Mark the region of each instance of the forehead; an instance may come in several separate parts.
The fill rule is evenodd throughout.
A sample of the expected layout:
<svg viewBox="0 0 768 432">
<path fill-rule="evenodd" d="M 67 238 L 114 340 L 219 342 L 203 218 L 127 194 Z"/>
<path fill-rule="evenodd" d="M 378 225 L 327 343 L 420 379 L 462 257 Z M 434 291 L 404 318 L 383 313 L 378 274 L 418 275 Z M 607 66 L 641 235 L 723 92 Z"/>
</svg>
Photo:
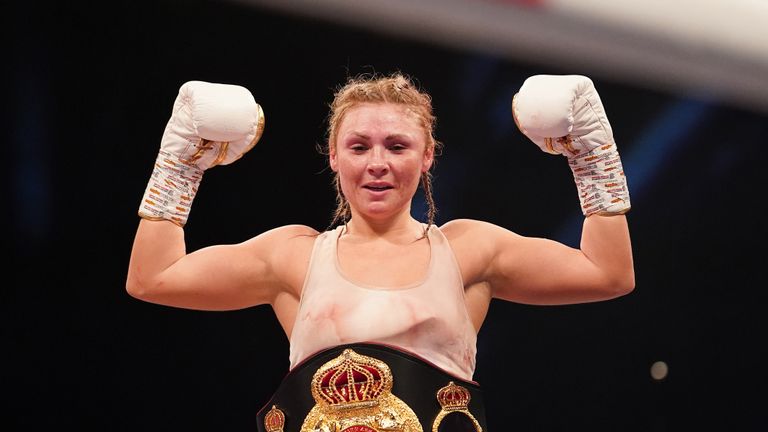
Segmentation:
<svg viewBox="0 0 768 432">
<path fill-rule="evenodd" d="M 360 103 L 350 108 L 344 116 L 339 128 L 340 135 L 352 133 L 374 132 L 378 130 L 385 130 L 392 132 L 418 134 L 422 131 L 422 127 L 416 114 L 406 106 L 401 104 L 385 103 Z"/>
</svg>

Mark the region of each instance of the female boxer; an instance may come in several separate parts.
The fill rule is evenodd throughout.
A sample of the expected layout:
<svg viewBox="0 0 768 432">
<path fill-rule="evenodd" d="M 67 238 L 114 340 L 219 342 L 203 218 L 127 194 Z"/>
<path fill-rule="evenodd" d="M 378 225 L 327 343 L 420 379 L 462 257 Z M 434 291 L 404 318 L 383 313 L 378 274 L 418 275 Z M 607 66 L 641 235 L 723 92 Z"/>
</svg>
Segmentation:
<svg viewBox="0 0 768 432">
<path fill-rule="evenodd" d="M 211 310 L 228 310 L 270 304 L 290 341 L 290 374 L 259 415 L 261 430 L 444 430 L 485 429 L 480 389 L 473 381 L 477 337 L 492 298 L 530 304 L 547 305 L 600 301 L 625 295 L 634 288 L 633 260 L 625 212 L 630 208 L 629 193 L 610 125 L 593 84 L 587 77 L 538 75 L 527 79 L 512 102 L 512 113 L 521 131 L 545 151 L 566 156 L 578 188 L 584 219 L 580 248 L 573 248 L 548 239 L 526 237 L 490 223 L 466 218 L 435 226 L 430 173 L 439 144 L 435 137 L 431 97 L 402 74 L 352 78 L 336 92 L 330 112 L 327 151 L 338 195 L 333 228 L 320 232 L 303 224 L 282 226 L 235 245 L 217 245 L 190 252 L 186 251 L 183 228 L 205 169 L 236 161 L 258 141 L 264 126 L 264 115 L 247 88 L 195 81 L 183 84 L 161 142 L 155 167 L 138 211 L 141 218 L 135 237 L 126 284 L 129 294 L 144 301 L 184 308 Z M 430 206 L 429 219 L 425 223 L 411 217 L 411 201 L 421 183 Z"/>
</svg>

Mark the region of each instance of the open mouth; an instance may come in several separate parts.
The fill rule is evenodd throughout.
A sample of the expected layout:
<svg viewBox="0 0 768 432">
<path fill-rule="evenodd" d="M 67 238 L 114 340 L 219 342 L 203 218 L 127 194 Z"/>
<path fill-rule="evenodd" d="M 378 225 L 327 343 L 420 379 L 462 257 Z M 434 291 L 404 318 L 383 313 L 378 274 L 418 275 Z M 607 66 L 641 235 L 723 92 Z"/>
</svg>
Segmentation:
<svg viewBox="0 0 768 432">
<path fill-rule="evenodd" d="M 393 188 L 392 186 L 386 185 L 367 185 L 363 188 L 373 191 L 377 191 L 378 192 L 388 190 Z"/>
</svg>

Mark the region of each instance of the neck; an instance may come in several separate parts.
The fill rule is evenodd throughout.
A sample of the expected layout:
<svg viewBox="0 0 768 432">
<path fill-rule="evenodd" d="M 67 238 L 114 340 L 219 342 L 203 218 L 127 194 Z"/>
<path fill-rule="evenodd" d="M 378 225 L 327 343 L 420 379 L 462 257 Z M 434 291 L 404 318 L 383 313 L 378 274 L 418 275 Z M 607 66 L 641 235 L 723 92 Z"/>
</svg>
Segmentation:
<svg viewBox="0 0 768 432">
<path fill-rule="evenodd" d="M 404 239 L 402 240 L 412 241 L 423 236 L 424 232 L 422 224 L 410 215 L 410 207 L 402 212 L 392 217 L 381 219 L 373 218 L 358 214 L 353 211 L 352 217 L 346 225 L 346 233 L 355 237 L 368 238 L 385 238 L 391 240 Z"/>
</svg>

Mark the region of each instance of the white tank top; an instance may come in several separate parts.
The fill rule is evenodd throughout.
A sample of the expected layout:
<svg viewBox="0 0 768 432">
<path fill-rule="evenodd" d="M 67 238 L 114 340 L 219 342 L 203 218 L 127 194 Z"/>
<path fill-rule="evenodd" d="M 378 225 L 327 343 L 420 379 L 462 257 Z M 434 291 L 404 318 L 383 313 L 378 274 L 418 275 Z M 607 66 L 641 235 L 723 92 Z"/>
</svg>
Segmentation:
<svg viewBox="0 0 768 432">
<path fill-rule="evenodd" d="M 447 240 L 441 231 L 433 226 L 427 231 L 430 248 L 430 263 L 424 280 L 410 286 L 391 288 L 364 286 L 353 283 L 343 275 L 338 262 L 337 243 L 344 226 L 319 234 L 314 244 L 295 322 L 290 339 L 290 369 L 318 351 L 338 345 L 359 342 L 375 342 L 394 346 L 413 353 L 461 379 L 471 380 L 475 369 L 477 335 L 466 308 L 462 277 L 454 255 Z"/>
</svg>

